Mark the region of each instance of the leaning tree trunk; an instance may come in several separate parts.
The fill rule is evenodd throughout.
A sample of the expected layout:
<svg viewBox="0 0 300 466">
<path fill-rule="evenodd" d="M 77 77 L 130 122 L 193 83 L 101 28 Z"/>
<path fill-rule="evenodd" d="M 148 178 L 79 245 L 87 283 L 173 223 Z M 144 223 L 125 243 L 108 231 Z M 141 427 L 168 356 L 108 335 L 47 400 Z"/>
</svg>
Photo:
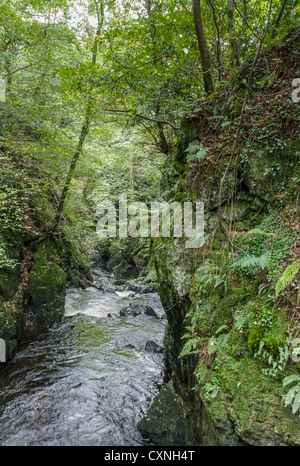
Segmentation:
<svg viewBox="0 0 300 466">
<path fill-rule="evenodd" d="M 288 0 L 284 0 L 281 7 L 280 11 L 276 20 L 274 28 L 272 32 L 272 37 L 274 37 L 276 33 L 278 27 L 282 16 L 286 6 L 288 2 Z"/>
<path fill-rule="evenodd" d="M 231 66 L 234 68 L 239 66 L 240 64 L 239 51 L 239 42 L 236 34 L 234 22 L 234 1 L 232 0 L 227 0 L 227 9 L 228 27 L 228 31 L 230 40 L 231 48 Z"/>
<path fill-rule="evenodd" d="M 204 88 L 208 95 L 213 92 L 213 83 L 211 69 L 211 62 L 210 55 L 204 31 L 202 20 L 201 7 L 200 0 L 193 0 L 193 11 L 194 21 L 197 39 L 202 62 L 203 74 Z"/>
<path fill-rule="evenodd" d="M 89 91 L 89 96 L 87 100 L 85 116 L 77 146 L 75 151 L 71 162 L 66 180 L 60 198 L 57 212 L 54 224 L 54 230 L 56 229 L 61 219 L 64 207 L 73 176 L 75 171 L 78 160 L 82 152 L 83 147 L 86 137 L 87 137 L 92 119 L 92 97 L 90 97 L 91 93 Z M 98 24 L 96 33 L 94 38 L 92 54 L 92 64 L 96 63 L 98 48 L 98 43 L 102 28 L 104 20 L 104 11 L 102 1 L 100 4 L 100 12 L 97 3 L 95 3 L 97 11 L 98 20 Z"/>
</svg>

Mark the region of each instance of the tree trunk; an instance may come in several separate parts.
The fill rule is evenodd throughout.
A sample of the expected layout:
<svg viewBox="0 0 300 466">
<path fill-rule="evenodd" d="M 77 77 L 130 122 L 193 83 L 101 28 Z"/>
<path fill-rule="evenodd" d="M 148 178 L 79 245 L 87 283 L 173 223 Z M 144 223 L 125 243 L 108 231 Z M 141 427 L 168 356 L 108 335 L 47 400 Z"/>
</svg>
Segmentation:
<svg viewBox="0 0 300 466">
<path fill-rule="evenodd" d="M 234 22 L 234 4 L 233 0 L 227 0 L 227 11 L 228 27 L 228 31 L 230 39 L 231 49 L 231 66 L 234 68 L 239 66 L 240 64 L 239 51 L 239 42 L 236 34 Z"/>
<path fill-rule="evenodd" d="M 288 0 L 284 0 L 281 7 L 280 11 L 276 20 L 274 28 L 272 32 L 272 37 L 274 37 L 277 29 L 279 25 L 282 15 L 288 2 Z"/>
<path fill-rule="evenodd" d="M 204 87 L 205 91 L 209 94 L 213 92 L 213 83 L 211 69 L 211 62 L 210 55 L 207 43 L 205 36 L 204 31 L 202 20 L 201 7 L 200 0 L 193 0 L 193 11 L 194 21 L 197 39 L 202 62 L 203 73 Z"/>
<path fill-rule="evenodd" d="M 85 118 L 82 126 L 80 135 L 76 149 L 74 153 L 68 173 L 61 196 L 59 202 L 58 208 L 53 229 L 55 230 L 61 219 L 66 199 L 76 167 L 79 158 L 81 154 L 84 143 L 89 131 L 90 126 L 92 119 L 91 113 L 92 101 L 92 97 L 88 97 L 85 114 Z M 104 14 L 103 5 L 101 1 L 100 6 L 100 13 L 97 3 L 96 4 L 97 13 L 98 19 L 98 24 L 96 33 L 94 39 L 92 53 L 92 64 L 96 63 L 98 48 L 98 43 L 102 28 L 104 20 Z M 90 91 L 88 94 L 90 95 Z"/>
<path fill-rule="evenodd" d="M 156 37 L 155 26 L 152 19 L 152 0 L 146 0 L 146 6 L 147 14 L 149 22 L 149 31 L 152 44 L 152 50 L 153 62 L 156 63 L 158 54 L 157 53 L 157 44 Z M 159 139 L 158 147 L 161 152 L 167 155 L 169 154 L 169 145 L 163 128 L 163 124 L 158 121 L 156 123 L 157 127 L 157 131 Z M 161 98 L 155 107 L 155 120 L 159 120 L 160 111 L 161 107 Z"/>
</svg>

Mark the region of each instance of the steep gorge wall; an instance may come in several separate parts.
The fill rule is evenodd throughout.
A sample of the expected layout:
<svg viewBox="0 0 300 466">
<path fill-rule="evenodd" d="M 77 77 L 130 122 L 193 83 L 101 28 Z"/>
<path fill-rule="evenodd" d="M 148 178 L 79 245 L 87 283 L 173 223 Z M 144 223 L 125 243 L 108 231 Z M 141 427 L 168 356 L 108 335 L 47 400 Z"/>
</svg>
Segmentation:
<svg viewBox="0 0 300 466">
<path fill-rule="evenodd" d="M 81 250 L 80 245 L 76 246 L 72 237 L 67 235 L 56 237 L 51 233 L 51 221 L 54 217 L 55 207 L 51 198 L 51 191 L 48 196 L 44 193 L 29 192 L 24 193 L 18 185 L 13 191 L 10 175 L 24 168 L 19 166 L 18 158 L 15 153 L 2 146 L 0 153 L 4 161 L 2 167 L 2 187 L 3 191 L 7 190 L 8 200 L 8 208 L 2 218 L 0 230 L 0 338 L 4 339 L 6 344 L 6 362 L 16 355 L 19 340 L 27 328 L 39 328 L 46 329 L 61 321 L 64 313 L 66 286 L 84 287 L 92 283 L 92 277 L 88 255 Z M 5 364 L 0 362 L 0 369 Z M 32 180 L 33 186 L 36 180 Z"/>
<path fill-rule="evenodd" d="M 299 182 L 299 139 L 300 105 L 291 100 L 291 84 L 299 69 L 300 53 L 299 45 L 300 29 L 296 28 L 288 35 L 284 42 L 264 52 L 255 69 L 253 89 L 247 105 L 238 146 L 239 152 L 227 173 L 221 193 L 220 188 L 222 177 L 232 155 L 231 151 L 244 94 L 242 82 L 249 72 L 250 63 L 241 70 L 241 78 L 232 89 L 223 91 L 200 106 L 182 122 L 182 133 L 174 159 L 169 162 L 175 176 L 164 181 L 164 190 L 168 185 L 177 191 L 172 201 L 196 200 L 205 202 L 205 245 L 199 250 L 187 250 L 181 241 L 162 239 L 153 245 L 153 254 L 157 270 L 160 296 L 168 317 L 165 357 L 170 379 L 156 399 L 140 426 L 141 431 L 159 445 L 300 445 L 300 415 L 284 403 L 287 392 L 282 383 L 285 376 L 300 374 L 300 363 L 291 360 L 291 344 L 299 325 L 299 307 L 298 274 L 283 294 L 276 297 L 275 286 L 286 266 L 300 257 L 298 204 Z M 186 160 L 191 146 L 207 149 L 204 157 L 195 162 Z M 221 199 L 221 221 L 225 228 L 220 230 L 219 205 Z"/>
</svg>

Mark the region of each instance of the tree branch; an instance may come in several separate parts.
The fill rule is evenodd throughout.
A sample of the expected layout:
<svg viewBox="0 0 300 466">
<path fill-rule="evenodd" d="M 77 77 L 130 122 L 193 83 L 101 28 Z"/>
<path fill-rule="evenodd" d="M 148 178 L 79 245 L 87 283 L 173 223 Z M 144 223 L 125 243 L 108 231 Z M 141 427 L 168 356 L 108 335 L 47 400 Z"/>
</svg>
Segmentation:
<svg viewBox="0 0 300 466">
<path fill-rule="evenodd" d="M 174 124 L 166 120 L 161 120 L 154 118 L 149 117 L 136 113 L 135 113 L 132 115 L 129 116 L 136 117 L 149 121 L 167 125 L 171 127 L 175 130 L 177 131 L 181 128 L 174 125 Z M 102 109 L 105 111 L 111 113 L 125 113 L 129 114 L 129 113 L 133 112 L 133 109 Z"/>
<path fill-rule="evenodd" d="M 30 66 L 34 66 L 36 64 L 32 63 L 27 65 L 26 65 L 11 72 L 10 72 L 3 76 L 3 79 L 5 79 L 5 78 L 14 74 L 19 71 L 29 68 Z"/>
</svg>

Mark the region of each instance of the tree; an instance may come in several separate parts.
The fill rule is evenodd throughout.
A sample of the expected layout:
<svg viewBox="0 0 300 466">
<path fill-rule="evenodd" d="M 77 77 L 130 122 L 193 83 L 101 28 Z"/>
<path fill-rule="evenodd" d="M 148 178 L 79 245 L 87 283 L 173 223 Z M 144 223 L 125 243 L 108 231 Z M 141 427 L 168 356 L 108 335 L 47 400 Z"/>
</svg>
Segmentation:
<svg viewBox="0 0 300 466">
<path fill-rule="evenodd" d="M 54 230 L 56 229 L 59 222 L 61 218 L 66 199 L 70 186 L 76 167 L 79 158 L 82 152 L 83 146 L 86 138 L 88 134 L 93 115 L 92 109 L 93 107 L 92 84 L 90 84 L 86 107 L 85 116 L 77 146 L 73 156 L 66 180 L 62 192 L 59 202 L 58 206 L 57 213 L 54 225 Z M 95 4 L 97 12 L 97 28 L 94 39 L 92 53 L 92 57 L 91 61 L 92 65 L 96 64 L 98 49 L 98 45 L 104 21 L 104 10 L 102 1 L 101 0 L 99 6 L 95 0 Z"/>
<path fill-rule="evenodd" d="M 200 53 L 202 62 L 203 72 L 204 87 L 207 94 L 209 94 L 214 91 L 213 84 L 211 65 L 211 60 L 206 38 L 204 33 L 204 29 L 202 21 L 201 4 L 201 0 L 193 0 L 193 14 L 195 27 L 198 43 Z"/>
<path fill-rule="evenodd" d="M 227 0 L 227 10 L 228 26 L 228 30 L 230 39 L 231 51 L 231 65 L 235 68 L 239 66 L 240 65 L 239 50 L 239 42 L 236 34 L 234 20 L 234 1 L 232 0 Z"/>
</svg>

